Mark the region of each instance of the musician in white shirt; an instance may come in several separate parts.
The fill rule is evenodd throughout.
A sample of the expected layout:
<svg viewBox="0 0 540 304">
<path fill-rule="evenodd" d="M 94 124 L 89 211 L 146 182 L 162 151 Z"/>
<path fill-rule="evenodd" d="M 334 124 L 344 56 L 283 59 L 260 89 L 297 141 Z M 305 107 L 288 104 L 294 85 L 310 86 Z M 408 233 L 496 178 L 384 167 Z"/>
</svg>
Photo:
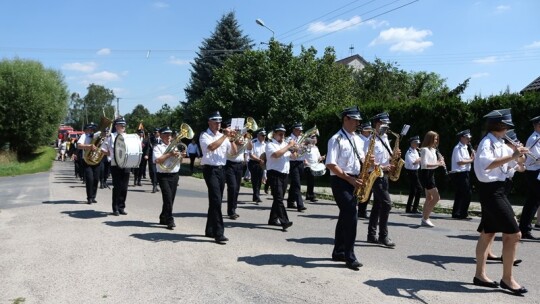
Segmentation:
<svg viewBox="0 0 540 304">
<path fill-rule="evenodd" d="M 469 129 L 461 131 L 457 135 L 459 141 L 453 150 L 451 164 L 452 173 L 451 175 L 455 190 L 455 194 L 452 212 L 452 218 L 459 219 L 468 219 L 468 210 L 470 203 L 472 194 L 471 190 L 469 173 L 471 169 L 471 165 L 474 159 L 474 153 L 470 156 L 468 149 L 469 148 L 472 136 Z"/>
<path fill-rule="evenodd" d="M 404 166 L 409 180 L 409 194 L 406 206 L 406 213 L 419 213 L 418 208 L 419 203 L 421 195 L 423 188 L 420 182 L 419 176 L 419 172 L 421 159 L 418 150 L 420 142 L 419 135 L 409 138 L 410 146 L 405 155 L 405 162 Z"/>
<path fill-rule="evenodd" d="M 309 149 L 305 156 L 304 165 L 304 174 L 306 178 L 307 191 L 306 192 L 306 199 L 312 202 L 316 202 L 317 200 L 315 196 L 314 190 L 315 182 L 315 177 L 312 171 L 313 170 L 313 166 L 319 164 L 323 159 L 324 161 L 325 156 L 321 156 L 320 152 L 317 146 L 317 138 L 314 134 L 314 136 L 307 140 L 311 141 L 310 145 L 308 149 Z M 325 166 L 321 167 L 325 170 Z"/>
<path fill-rule="evenodd" d="M 370 121 L 369 121 L 362 123 L 359 127 L 359 137 L 363 142 L 365 148 L 369 145 L 369 141 L 372 135 L 372 131 L 373 129 Z M 367 214 L 367 209 L 370 198 L 372 195 L 371 191 L 370 193 L 366 203 L 364 203 L 358 204 L 358 217 L 361 218 L 367 219 L 369 218 Z"/>
<path fill-rule="evenodd" d="M 296 157 L 295 152 L 289 151 L 296 145 L 294 140 L 285 141 L 285 129 L 283 125 L 279 124 L 274 127 L 273 134 L 273 139 L 266 145 L 267 165 L 266 163 L 268 182 L 272 190 L 273 202 L 269 218 L 268 225 L 281 226 L 284 232 L 288 228 L 293 225 L 293 222 L 289 220 L 286 209 L 283 203 L 283 199 L 287 184 L 287 179 L 290 167 L 290 160 Z"/>
<path fill-rule="evenodd" d="M 304 203 L 301 191 L 301 181 L 304 170 L 304 163 L 305 155 L 296 158 L 290 161 L 289 180 L 290 182 L 287 200 L 287 208 L 296 208 L 300 213 L 307 209 L 304 205 Z M 292 132 L 290 135 L 290 140 L 298 142 L 302 134 L 303 128 L 302 123 L 294 123 Z"/>
<path fill-rule="evenodd" d="M 252 200 L 253 202 L 258 203 L 262 202 L 260 195 L 260 191 L 262 183 L 263 175 L 264 171 L 263 166 L 265 166 L 265 160 L 261 159 L 261 155 L 265 153 L 266 147 L 266 143 L 265 139 L 266 135 L 266 131 L 263 129 L 257 132 L 257 138 L 252 141 L 248 146 L 248 152 L 249 158 L 248 165 L 248 169 L 251 174 L 251 179 L 253 195 Z"/>
</svg>

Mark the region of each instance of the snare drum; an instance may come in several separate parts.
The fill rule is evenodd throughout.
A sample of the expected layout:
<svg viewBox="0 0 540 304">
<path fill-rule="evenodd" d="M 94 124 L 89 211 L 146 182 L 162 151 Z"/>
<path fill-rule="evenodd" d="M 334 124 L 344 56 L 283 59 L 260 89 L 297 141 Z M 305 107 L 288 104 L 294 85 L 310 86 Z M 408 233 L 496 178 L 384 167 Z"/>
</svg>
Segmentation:
<svg viewBox="0 0 540 304">
<path fill-rule="evenodd" d="M 321 176 L 325 174 L 326 172 L 326 166 L 322 163 L 314 163 L 316 164 L 312 164 L 308 167 L 310 168 L 311 172 L 314 176 Z"/>
<path fill-rule="evenodd" d="M 142 148 L 141 141 L 139 135 L 135 134 L 118 134 L 115 139 L 114 146 L 114 156 L 117 166 L 121 168 L 138 168 L 142 157 Z"/>
</svg>

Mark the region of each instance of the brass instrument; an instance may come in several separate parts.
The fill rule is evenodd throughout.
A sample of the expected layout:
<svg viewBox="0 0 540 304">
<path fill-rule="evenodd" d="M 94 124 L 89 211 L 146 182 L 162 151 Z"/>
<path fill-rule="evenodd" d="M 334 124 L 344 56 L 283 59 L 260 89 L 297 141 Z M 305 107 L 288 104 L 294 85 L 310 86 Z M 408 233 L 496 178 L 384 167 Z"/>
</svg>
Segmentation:
<svg viewBox="0 0 540 304">
<path fill-rule="evenodd" d="M 396 137 L 396 140 L 394 144 L 392 155 L 390 162 L 391 168 L 388 174 L 390 180 L 395 182 L 399 179 L 401 170 L 405 163 L 403 159 L 398 155 L 397 150 L 399 149 L 400 139 L 407 133 L 410 126 L 408 125 L 404 125 L 400 134 L 398 134 L 388 129 L 386 131 Z"/>
<path fill-rule="evenodd" d="M 254 132 L 255 131 L 259 128 L 255 120 L 251 117 L 247 117 L 246 122 L 243 129 L 234 136 L 232 141 L 237 141 L 243 137 L 243 143 L 237 146 L 237 153 L 235 154 L 230 154 L 229 156 L 234 158 L 237 157 L 245 151 L 249 143 L 253 138 L 253 135 L 249 132 L 248 131 Z"/>
<path fill-rule="evenodd" d="M 187 150 L 187 146 L 180 141 L 184 138 L 191 139 L 194 137 L 194 133 L 191 127 L 185 123 L 181 123 L 180 130 L 177 136 L 173 139 L 171 141 L 167 147 L 163 154 L 169 153 L 174 151 L 178 151 L 182 152 Z M 177 157 L 171 157 L 167 159 L 162 163 L 158 164 L 161 169 L 166 172 L 171 172 L 177 165 L 182 159 L 182 153 Z"/>
<path fill-rule="evenodd" d="M 92 140 L 90 144 L 95 146 L 97 148 L 94 150 L 83 150 L 83 158 L 86 163 L 91 166 L 98 165 L 101 161 L 105 154 L 101 149 L 101 147 L 107 137 L 106 132 L 106 128 L 112 128 L 113 121 L 105 117 L 105 114 L 103 110 L 103 115 L 100 122 L 99 131 L 94 133 Z"/>
<path fill-rule="evenodd" d="M 303 156 L 304 155 L 309 152 L 310 152 L 311 147 L 313 144 L 310 138 L 315 135 L 319 136 L 319 131 L 315 124 L 315 126 L 310 129 L 309 129 L 299 137 L 297 142 L 295 146 L 297 150 L 298 156 L 299 157 Z"/>
<path fill-rule="evenodd" d="M 365 156 L 365 160 L 362 166 L 360 174 L 358 178 L 360 180 L 363 182 L 361 186 L 356 186 L 353 193 L 356 196 L 358 203 L 366 203 L 369 199 L 372 187 L 376 178 L 383 176 L 383 172 L 379 165 L 375 165 L 372 157 L 374 153 L 375 141 L 375 133 L 374 129 L 371 134 L 368 150 Z M 369 173 L 369 168 L 374 167 L 373 171 Z"/>
</svg>

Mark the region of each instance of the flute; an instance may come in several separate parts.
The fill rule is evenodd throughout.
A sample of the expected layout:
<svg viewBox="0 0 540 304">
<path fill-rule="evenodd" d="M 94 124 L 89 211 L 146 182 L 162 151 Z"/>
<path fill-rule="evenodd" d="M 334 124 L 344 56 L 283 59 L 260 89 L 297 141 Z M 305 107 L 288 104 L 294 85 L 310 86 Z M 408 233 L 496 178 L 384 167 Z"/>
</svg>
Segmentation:
<svg viewBox="0 0 540 304">
<path fill-rule="evenodd" d="M 444 159 L 443 158 L 443 157 L 439 150 L 437 149 L 439 148 L 435 148 L 437 156 L 438 156 L 438 160 Z M 447 175 L 449 174 L 447 170 L 446 164 L 445 162 L 443 166 L 442 166 L 444 170 L 444 174 Z"/>
</svg>

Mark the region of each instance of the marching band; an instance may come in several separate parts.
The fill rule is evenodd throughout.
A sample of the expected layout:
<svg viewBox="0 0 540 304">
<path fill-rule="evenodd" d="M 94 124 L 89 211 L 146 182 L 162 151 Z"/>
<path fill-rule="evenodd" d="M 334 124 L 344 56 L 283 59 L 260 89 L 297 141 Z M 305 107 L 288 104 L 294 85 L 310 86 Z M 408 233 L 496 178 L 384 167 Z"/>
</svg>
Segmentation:
<svg viewBox="0 0 540 304">
<path fill-rule="evenodd" d="M 184 138 L 193 139 L 193 132 L 189 126 L 182 124 L 183 134 L 172 140 L 172 130 L 168 127 L 156 129 L 151 139 L 135 138 L 125 132 L 126 122 L 121 116 L 112 122 L 115 132 L 103 137 L 100 143 L 95 142 L 97 125 L 88 124 L 77 145 L 85 156 L 84 171 L 88 204 L 96 203 L 95 198 L 100 177 L 99 164 L 104 156 L 111 161 L 111 171 L 113 179 L 112 200 L 112 215 L 125 215 L 127 191 L 131 167 L 136 169 L 135 185 L 139 185 L 148 159 L 154 194 L 161 188 L 163 205 L 158 223 L 173 231 L 175 225 L 172 211 L 178 185 L 181 160 L 188 155 L 195 157 L 200 156 L 203 176 L 208 188 L 208 210 L 205 236 L 212 238 L 219 244 L 227 244 L 221 208 L 225 184 L 227 184 L 227 216 L 233 220 L 239 217 L 236 211 L 241 181 L 245 168 L 250 172 L 253 192 L 252 201 L 257 204 L 262 202 L 260 191 L 264 180 L 272 191 L 273 202 L 267 225 L 280 226 L 284 232 L 293 225 L 286 214 L 288 208 L 296 208 L 300 213 L 306 210 L 300 188 L 302 176 L 307 176 L 308 188 L 305 201 L 315 202 L 314 179 L 329 170 L 332 193 L 339 211 L 331 260 L 344 262 L 349 269 L 358 270 L 362 265 L 354 254 L 358 217 L 367 217 L 365 206 L 373 193 L 373 206 L 369 217 L 367 242 L 393 248 L 397 245 L 389 238 L 388 220 L 392 206 L 389 193 L 389 176 L 396 181 L 403 163 L 407 173 L 410 189 L 406 207 L 406 213 L 417 213 L 422 187 L 426 196 L 420 226 L 434 227 L 429 216 L 440 197 L 434 180 L 434 169 L 447 166 L 438 151 L 439 135 L 433 131 L 427 132 L 420 147 L 420 136 L 414 136 L 409 139 L 410 146 L 402 161 L 399 140 L 406 132 L 398 135 L 389 130 L 390 118 L 388 113 L 379 113 L 363 124 L 361 110 L 357 107 L 343 109 L 341 116 L 341 128 L 328 141 L 327 157 L 321 155 L 317 146 L 318 131 L 315 127 L 304 133 L 302 123 L 295 123 L 288 138 L 284 124 L 276 124 L 268 134 L 251 118 L 243 129 L 231 128 L 231 121 L 222 124 L 221 114 L 217 111 L 208 115 L 208 129 L 199 135 L 200 153 L 194 138 L 189 148 L 179 141 Z M 526 293 L 527 289 L 516 282 L 512 273 L 512 265 L 516 264 L 515 251 L 520 238 L 536 239 L 531 233 L 532 221 L 538 208 L 540 197 L 540 116 L 531 119 L 534 129 L 525 146 L 516 141 L 510 109 L 493 110 L 486 115 L 487 134 L 480 142 L 477 152 L 472 149 L 470 129 L 456 134 L 459 141 L 453 151 L 450 175 L 456 190 L 452 218 L 466 219 L 471 197 L 471 184 L 469 174 L 472 167 L 478 180 L 482 216 L 478 230 L 480 234 L 476 250 L 477 265 L 472 284 L 490 288 L 504 288 L 516 294 Z M 519 224 L 507 198 L 509 182 L 514 173 L 525 171 L 530 192 Z M 499 283 L 491 280 L 485 270 L 485 260 L 494 258 L 490 250 L 496 232 L 503 232 L 503 276 Z M 392 149 L 387 133 L 398 136 Z M 94 161 L 87 160 L 89 153 L 99 153 Z M 358 189 L 363 189 L 365 198 L 359 200 Z M 503 138 L 510 142 L 509 146 L 503 145 Z M 288 186 L 287 208 L 284 202 Z"/>
</svg>

